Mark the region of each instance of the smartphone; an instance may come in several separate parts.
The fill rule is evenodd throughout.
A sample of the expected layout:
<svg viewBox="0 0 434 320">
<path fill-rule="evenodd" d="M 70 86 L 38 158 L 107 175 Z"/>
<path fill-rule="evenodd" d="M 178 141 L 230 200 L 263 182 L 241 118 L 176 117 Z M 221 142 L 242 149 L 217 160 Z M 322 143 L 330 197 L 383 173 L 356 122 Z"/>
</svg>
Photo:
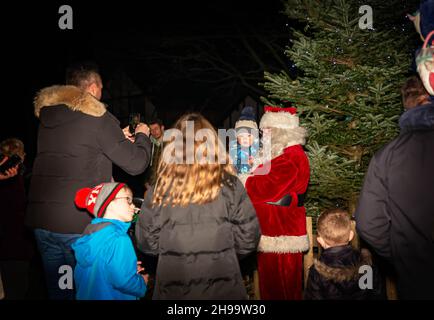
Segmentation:
<svg viewBox="0 0 434 320">
<path fill-rule="evenodd" d="M 18 155 L 14 154 L 6 160 L 6 162 L 1 165 L 0 168 L 0 173 L 4 175 L 6 175 L 6 171 L 22 163 L 22 160 Z"/>
</svg>

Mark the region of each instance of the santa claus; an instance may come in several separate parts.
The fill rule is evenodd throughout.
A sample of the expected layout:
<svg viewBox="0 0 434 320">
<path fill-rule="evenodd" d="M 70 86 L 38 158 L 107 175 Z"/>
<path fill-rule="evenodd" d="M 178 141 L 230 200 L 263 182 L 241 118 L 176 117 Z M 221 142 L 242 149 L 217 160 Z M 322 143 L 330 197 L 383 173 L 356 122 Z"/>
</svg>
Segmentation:
<svg viewBox="0 0 434 320">
<path fill-rule="evenodd" d="M 302 274 L 303 268 L 302 259 L 303 251 L 307 251 L 309 247 L 309 242 L 306 231 L 306 217 L 303 203 L 308 184 L 310 172 L 308 159 L 302 147 L 305 142 L 306 130 L 299 126 L 299 119 L 296 114 L 296 108 L 283 108 L 266 106 L 264 114 L 259 123 L 263 133 L 262 140 L 262 149 L 251 174 L 239 177 L 244 183 L 251 200 L 256 210 L 260 225 L 262 234 L 258 249 L 258 270 L 261 299 L 270 300 L 296 300 L 302 298 Z"/>
</svg>

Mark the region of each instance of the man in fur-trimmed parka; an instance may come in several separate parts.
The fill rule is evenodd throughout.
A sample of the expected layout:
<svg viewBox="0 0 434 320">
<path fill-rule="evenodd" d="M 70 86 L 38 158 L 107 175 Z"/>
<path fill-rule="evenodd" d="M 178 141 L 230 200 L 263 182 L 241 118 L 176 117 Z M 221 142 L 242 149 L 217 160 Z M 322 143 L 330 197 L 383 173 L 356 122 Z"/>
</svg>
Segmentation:
<svg viewBox="0 0 434 320">
<path fill-rule="evenodd" d="M 303 205 L 305 193 L 308 185 L 310 173 L 308 159 L 302 147 L 305 141 L 306 130 L 299 126 L 299 119 L 296 114 L 296 108 L 267 107 L 260 123 L 260 127 L 263 131 L 262 141 L 263 145 L 260 155 L 253 167 L 253 174 L 239 177 L 244 182 L 249 196 L 256 210 L 262 232 L 258 250 L 258 268 L 261 299 L 270 300 L 285 300 L 302 299 L 302 252 L 308 250 L 309 242 L 306 232 L 306 222 L 305 209 Z M 267 160 L 266 153 L 270 155 Z"/>
<path fill-rule="evenodd" d="M 67 265 L 73 268 L 75 263 L 71 245 L 81 234 L 91 220 L 91 216 L 79 211 L 74 204 L 75 193 L 80 189 L 90 185 L 95 185 L 112 180 L 112 164 L 114 163 L 130 174 L 135 175 L 142 173 L 149 163 L 150 151 L 149 128 L 143 124 L 137 126 L 134 144 L 130 141 L 126 131 L 122 131 L 117 120 L 100 101 L 102 85 L 101 79 L 96 69 L 85 65 L 77 65 L 67 71 L 67 85 L 49 87 L 40 91 L 35 98 L 35 114 L 40 120 L 38 135 L 37 153 L 33 168 L 33 172 L 30 186 L 26 220 L 28 226 L 34 229 L 37 245 L 43 261 L 49 297 L 51 299 L 72 299 L 74 295 L 73 290 L 58 288 L 61 275 L 59 267 Z"/>
</svg>

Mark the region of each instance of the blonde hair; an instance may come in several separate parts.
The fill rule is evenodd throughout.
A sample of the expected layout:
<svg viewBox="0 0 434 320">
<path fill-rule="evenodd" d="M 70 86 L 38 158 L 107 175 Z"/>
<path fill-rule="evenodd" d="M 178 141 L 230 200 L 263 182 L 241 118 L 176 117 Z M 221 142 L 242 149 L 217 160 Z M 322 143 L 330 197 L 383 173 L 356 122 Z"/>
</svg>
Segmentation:
<svg viewBox="0 0 434 320">
<path fill-rule="evenodd" d="M 198 113 L 190 113 L 183 116 L 175 123 L 174 128 L 182 132 L 182 147 L 183 152 L 182 156 L 181 163 L 171 163 L 170 158 L 173 158 L 175 152 L 168 142 L 163 150 L 157 171 L 157 178 L 152 201 L 152 206 L 166 206 L 168 205 L 185 207 L 191 204 L 204 204 L 214 201 L 217 197 L 225 180 L 225 176 L 235 174 L 234 168 L 230 163 L 228 154 L 220 142 L 215 130 L 208 120 Z M 195 156 L 201 143 L 194 139 L 194 147 L 187 147 L 186 134 L 187 122 L 192 122 L 194 125 L 194 136 L 200 129 L 207 129 L 211 134 L 212 141 L 206 141 L 214 152 L 214 156 L 209 159 L 209 150 L 206 149 L 201 160 L 194 156 L 193 163 L 188 164 L 187 159 L 193 150 Z M 224 156 L 224 163 L 219 163 L 218 157 L 221 152 Z"/>
<path fill-rule="evenodd" d="M 320 215 L 317 222 L 317 232 L 320 237 L 324 239 L 326 243 L 332 246 L 341 244 L 348 243 L 351 230 L 351 222 L 350 217 L 348 212 L 342 209 L 331 209 L 327 210 Z"/>
</svg>

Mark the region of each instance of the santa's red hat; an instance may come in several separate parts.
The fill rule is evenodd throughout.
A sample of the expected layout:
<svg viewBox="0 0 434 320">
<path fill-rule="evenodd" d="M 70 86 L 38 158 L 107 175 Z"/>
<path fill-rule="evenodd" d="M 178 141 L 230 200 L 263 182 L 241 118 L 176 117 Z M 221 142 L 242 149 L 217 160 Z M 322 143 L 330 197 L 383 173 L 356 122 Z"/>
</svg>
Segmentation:
<svg viewBox="0 0 434 320">
<path fill-rule="evenodd" d="M 260 121 L 260 125 L 259 126 L 261 129 L 266 128 L 272 128 L 293 129 L 299 127 L 299 119 L 296 113 L 297 109 L 293 107 L 285 108 L 269 106 L 264 106 L 264 112 L 265 112 Z"/>
<path fill-rule="evenodd" d="M 117 194 L 125 185 L 124 183 L 104 183 L 92 188 L 84 188 L 77 191 L 75 198 L 75 204 L 80 208 L 85 209 L 96 217 L 101 218 L 104 214 L 107 207 Z"/>
</svg>

